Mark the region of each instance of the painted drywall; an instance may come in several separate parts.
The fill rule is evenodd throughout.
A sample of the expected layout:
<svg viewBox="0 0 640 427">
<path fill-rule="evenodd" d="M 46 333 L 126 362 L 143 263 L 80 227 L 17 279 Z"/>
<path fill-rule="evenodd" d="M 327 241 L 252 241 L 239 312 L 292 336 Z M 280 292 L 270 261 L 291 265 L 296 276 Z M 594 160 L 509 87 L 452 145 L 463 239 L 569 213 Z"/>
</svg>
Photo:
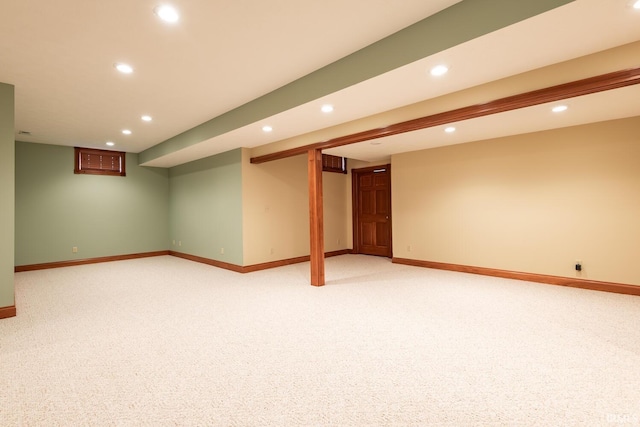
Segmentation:
<svg viewBox="0 0 640 427">
<path fill-rule="evenodd" d="M 74 174 L 74 151 L 72 147 L 16 142 L 16 177 L 15 266 L 167 250 L 169 241 L 168 230 L 168 173 L 166 169 L 147 168 L 138 166 L 137 154 L 126 153 L 126 177 Z M 79 248 L 77 253 L 72 252 L 73 247 Z"/>
<path fill-rule="evenodd" d="M 241 149 L 231 151 L 171 168 L 169 172 L 170 204 L 169 208 L 171 249 L 175 251 L 238 265 L 243 265 L 242 222 L 243 211 Z"/>
<path fill-rule="evenodd" d="M 14 87 L 0 82 L 0 308 L 14 306 L 14 206 L 15 201 L 14 172 L 15 168 L 14 127 Z"/>
<path fill-rule="evenodd" d="M 534 2 L 515 2 L 511 0 L 485 0 L 481 1 L 467 0 L 458 3 L 330 64 L 248 103 L 188 130 L 142 152 L 140 158 L 142 163 L 153 165 L 153 161 L 216 136 L 276 114 L 434 54 L 576 0 L 538 0 Z"/>
<path fill-rule="evenodd" d="M 323 212 L 324 246 L 325 252 L 329 252 L 351 248 L 349 245 L 349 228 L 351 221 L 351 211 L 349 210 L 350 202 L 348 190 L 350 187 L 350 175 L 332 172 L 323 172 Z M 308 196 L 307 198 L 307 217 L 308 215 Z"/>
<path fill-rule="evenodd" d="M 612 282 L 640 285 L 640 272 L 637 268 L 637 259 L 640 252 L 640 168 L 637 163 L 640 158 L 640 117 L 631 118 L 408 153 L 392 156 L 392 173 L 394 256 L 404 258 Z M 575 272 L 574 265 L 578 259 L 584 264 L 582 273 Z"/>
<path fill-rule="evenodd" d="M 306 155 L 298 156 L 261 164 L 250 164 L 250 150 L 243 149 L 243 206 L 244 256 L 245 266 L 308 255 L 310 251 L 309 234 L 309 213 L 307 163 Z M 340 250 L 348 248 L 348 218 L 350 214 L 347 209 L 347 175 L 343 174 L 323 172 L 323 206 L 325 245 L 325 252 Z"/>
<path fill-rule="evenodd" d="M 294 148 L 386 126 L 393 124 L 473 105 L 486 103 L 494 100 L 585 78 L 639 66 L 637 59 L 640 55 L 640 41 L 638 41 L 574 59 L 540 68 L 513 76 L 474 86 L 452 93 L 447 94 L 348 122 L 256 147 L 251 151 L 254 157 Z M 339 156 L 345 154 L 338 148 L 326 151 Z"/>
</svg>

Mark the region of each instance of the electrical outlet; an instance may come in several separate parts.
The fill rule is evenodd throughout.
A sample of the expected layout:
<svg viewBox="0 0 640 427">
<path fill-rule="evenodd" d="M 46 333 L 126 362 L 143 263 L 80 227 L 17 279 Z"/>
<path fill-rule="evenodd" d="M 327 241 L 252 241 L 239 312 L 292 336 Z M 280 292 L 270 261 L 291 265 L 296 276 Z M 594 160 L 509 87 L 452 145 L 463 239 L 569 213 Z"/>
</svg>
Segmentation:
<svg viewBox="0 0 640 427">
<path fill-rule="evenodd" d="M 583 266 L 582 265 L 582 261 L 580 260 L 576 260 L 575 265 L 575 270 L 579 272 L 582 271 Z"/>
<path fill-rule="evenodd" d="M 411 252 L 412 248 L 411 245 L 408 245 L 407 248 L 407 252 Z"/>
<path fill-rule="evenodd" d="M 270 254 L 274 254 L 275 252 L 274 248 L 272 248 L 274 247 L 270 248 Z"/>
<path fill-rule="evenodd" d="M 178 246 L 181 246 L 181 241 L 178 241 Z"/>
<path fill-rule="evenodd" d="M 172 244 L 175 245 L 176 243 L 175 239 L 174 241 L 173 239 Z"/>
<path fill-rule="evenodd" d="M 224 254 L 224 248 L 221 248 L 220 250 L 220 254 Z"/>
<path fill-rule="evenodd" d="M 77 253 L 78 251 L 78 247 L 74 246 L 73 248 L 72 246 L 72 253 Z"/>
</svg>

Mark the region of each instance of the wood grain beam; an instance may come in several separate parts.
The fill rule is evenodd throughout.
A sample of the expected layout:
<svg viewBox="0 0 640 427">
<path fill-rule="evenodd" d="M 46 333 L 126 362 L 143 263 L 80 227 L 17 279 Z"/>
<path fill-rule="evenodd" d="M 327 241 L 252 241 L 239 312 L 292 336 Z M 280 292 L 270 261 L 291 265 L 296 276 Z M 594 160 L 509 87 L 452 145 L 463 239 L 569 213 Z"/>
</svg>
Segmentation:
<svg viewBox="0 0 640 427">
<path fill-rule="evenodd" d="M 322 150 L 366 141 L 460 121 L 491 115 L 542 104 L 605 91 L 640 84 L 640 67 L 622 70 L 545 88 L 494 100 L 486 103 L 473 105 L 393 124 L 383 128 L 372 129 L 312 144 L 250 158 L 251 163 L 257 164 L 299 155 L 311 150 Z"/>
<path fill-rule="evenodd" d="M 324 243 L 323 220 L 323 199 L 322 176 L 322 154 L 321 150 L 308 150 L 308 171 L 310 230 L 310 257 L 311 279 L 311 285 L 316 286 L 322 286 L 325 284 L 324 261 Z"/>
</svg>

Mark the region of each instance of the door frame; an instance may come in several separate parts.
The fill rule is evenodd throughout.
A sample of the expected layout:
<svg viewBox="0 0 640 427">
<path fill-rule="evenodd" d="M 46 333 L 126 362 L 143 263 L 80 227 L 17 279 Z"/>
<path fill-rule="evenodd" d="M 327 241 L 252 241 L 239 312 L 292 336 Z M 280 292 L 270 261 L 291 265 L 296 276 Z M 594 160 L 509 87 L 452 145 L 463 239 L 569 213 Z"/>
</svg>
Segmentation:
<svg viewBox="0 0 640 427">
<path fill-rule="evenodd" d="M 361 253 L 358 222 L 359 218 L 358 211 L 359 199 L 358 195 L 359 187 L 359 180 L 358 178 L 360 174 L 373 172 L 378 169 L 384 168 L 387 170 L 389 183 L 389 220 L 390 224 L 389 229 L 389 247 L 387 257 L 392 258 L 393 257 L 392 206 L 391 173 L 391 164 L 386 164 L 369 167 L 356 169 L 351 169 L 352 181 L 352 215 L 353 253 L 357 254 Z"/>
</svg>

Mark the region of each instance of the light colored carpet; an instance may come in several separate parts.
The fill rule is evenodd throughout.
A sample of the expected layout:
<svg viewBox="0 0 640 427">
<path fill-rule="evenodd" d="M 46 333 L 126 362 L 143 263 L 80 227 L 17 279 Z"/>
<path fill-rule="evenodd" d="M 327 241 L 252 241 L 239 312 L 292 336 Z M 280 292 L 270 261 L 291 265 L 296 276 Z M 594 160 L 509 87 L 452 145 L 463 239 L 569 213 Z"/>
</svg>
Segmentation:
<svg viewBox="0 0 640 427">
<path fill-rule="evenodd" d="M 327 286 L 318 289 L 308 285 L 308 263 L 242 275 L 168 256 L 15 274 L 17 317 L 0 321 L 0 426 L 152 425 L 255 426 L 575 426 L 640 425 L 640 298 L 621 295 L 396 265 L 383 258 L 348 255 L 327 259 Z"/>
</svg>

